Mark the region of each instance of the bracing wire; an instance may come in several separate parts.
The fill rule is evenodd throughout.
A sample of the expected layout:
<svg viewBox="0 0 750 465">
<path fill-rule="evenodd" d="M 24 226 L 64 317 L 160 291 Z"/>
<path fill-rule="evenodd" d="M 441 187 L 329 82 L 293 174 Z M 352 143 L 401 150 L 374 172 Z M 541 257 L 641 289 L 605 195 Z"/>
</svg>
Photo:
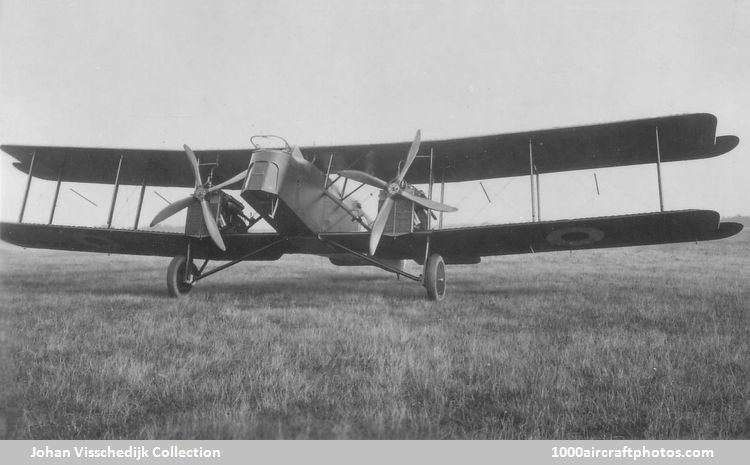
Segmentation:
<svg viewBox="0 0 750 465">
<path fill-rule="evenodd" d="M 500 188 L 500 190 L 490 196 L 491 202 L 488 202 L 480 208 L 470 216 L 470 220 L 473 221 L 489 207 L 493 202 L 498 201 L 504 205 L 512 212 L 522 217 L 525 216 L 522 212 L 518 211 L 515 205 L 508 202 L 500 197 L 500 196 L 517 178 L 512 178 Z"/>
</svg>

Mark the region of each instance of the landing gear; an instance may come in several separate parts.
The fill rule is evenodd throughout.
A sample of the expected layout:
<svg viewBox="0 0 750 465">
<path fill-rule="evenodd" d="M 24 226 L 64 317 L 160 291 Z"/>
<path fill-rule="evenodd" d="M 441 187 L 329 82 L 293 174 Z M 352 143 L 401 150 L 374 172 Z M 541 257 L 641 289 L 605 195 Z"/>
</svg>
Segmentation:
<svg viewBox="0 0 750 465">
<path fill-rule="evenodd" d="M 446 285 L 445 270 L 445 265 L 442 257 L 438 254 L 433 254 L 428 257 L 424 267 L 424 285 L 427 291 L 428 296 L 430 300 L 441 301 L 445 298 Z"/>
<path fill-rule="evenodd" d="M 167 285 L 168 291 L 171 297 L 179 297 L 188 294 L 191 290 L 194 284 L 194 278 L 198 276 L 199 272 L 197 268 L 191 261 L 189 271 L 186 275 L 186 270 L 187 260 L 185 256 L 177 256 L 172 259 L 169 265 L 167 272 Z"/>
<path fill-rule="evenodd" d="M 319 240 L 336 248 L 342 251 L 352 255 L 372 265 L 420 283 L 425 287 L 429 298 L 434 301 L 442 301 L 445 297 L 446 286 L 445 271 L 445 264 L 441 255 L 437 254 L 427 255 L 429 248 L 429 242 L 428 242 L 425 256 L 427 257 L 424 263 L 422 276 L 417 276 L 406 272 L 399 268 L 392 267 L 383 261 L 356 251 L 334 241 L 318 236 Z"/>
</svg>

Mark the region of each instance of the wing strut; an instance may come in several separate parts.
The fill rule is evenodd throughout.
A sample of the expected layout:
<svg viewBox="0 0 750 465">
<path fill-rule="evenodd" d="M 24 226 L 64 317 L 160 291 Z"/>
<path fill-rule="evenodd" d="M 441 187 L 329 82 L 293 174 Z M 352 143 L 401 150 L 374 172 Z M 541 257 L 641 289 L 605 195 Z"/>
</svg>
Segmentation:
<svg viewBox="0 0 750 465">
<path fill-rule="evenodd" d="M 532 223 L 537 221 L 536 209 L 535 204 L 535 193 L 534 172 L 533 153 L 532 146 L 532 142 L 530 138 L 528 143 L 529 147 L 529 161 L 530 179 L 531 199 L 532 219 Z"/>
<path fill-rule="evenodd" d="M 538 170 L 534 164 L 535 179 L 536 185 L 536 191 L 537 213 L 537 217 L 539 221 L 543 221 L 541 219 L 541 211 L 540 188 L 540 174 Z"/>
<path fill-rule="evenodd" d="M 48 222 L 48 225 L 51 225 L 53 221 L 59 195 L 65 163 L 59 169 L 58 177 L 51 210 L 50 215 Z"/>
<path fill-rule="evenodd" d="M 124 151 L 120 155 L 116 174 L 115 181 L 111 203 L 110 210 L 108 215 L 107 226 L 108 229 L 111 228 L 112 221 L 118 193 L 119 189 L 121 169 L 123 161 L 124 155 Z"/>
<path fill-rule="evenodd" d="M 440 203 L 444 203 L 445 185 L 445 173 L 443 168 L 441 175 L 441 186 Z M 441 211 L 439 212 L 438 229 L 443 229 L 443 212 Z"/>
<path fill-rule="evenodd" d="M 33 170 L 36 156 L 36 150 L 32 154 L 27 180 L 26 186 L 20 213 L 19 218 L 19 223 L 22 223 L 29 192 L 31 183 Z"/>
<path fill-rule="evenodd" d="M 656 143 L 657 161 L 657 167 L 658 187 L 659 191 L 660 211 L 664 212 L 663 192 L 662 187 L 661 164 L 660 146 L 659 139 L 659 129 L 657 125 L 655 128 Z"/>
<path fill-rule="evenodd" d="M 136 213 L 136 217 L 134 223 L 133 230 L 137 230 L 138 228 L 145 192 L 147 174 L 144 173 L 139 196 L 139 200 Z M 146 173 L 149 172 L 147 168 Z"/>
<path fill-rule="evenodd" d="M 329 181 L 330 172 L 333 160 L 333 154 L 331 154 L 329 158 L 329 160 L 323 184 L 323 188 L 325 189 L 329 188 L 327 184 Z"/>
<path fill-rule="evenodd" d="M 434 148 L 430 147 L 429 164 L 429 175 L 428 196 L 429 200 L 433 200 L 434 173 L 433 169 L 434 165 Z M 431 231 L 432 227 L 432 214 L 427 214 L 427 222 L 426 229 Z"/>
</svg>

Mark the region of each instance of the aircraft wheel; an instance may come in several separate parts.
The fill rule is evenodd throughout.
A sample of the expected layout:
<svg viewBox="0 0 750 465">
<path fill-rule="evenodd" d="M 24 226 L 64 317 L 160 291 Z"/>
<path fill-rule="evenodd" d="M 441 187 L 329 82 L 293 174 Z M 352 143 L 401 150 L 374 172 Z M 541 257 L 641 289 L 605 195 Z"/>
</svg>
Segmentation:
<svg viewBox="0 0 750 465">
<path fill-rule="evenodd" d="M 177 256 L 172 259 L 169 265 L 167 272 L 167 286 L 170 297 L 179 297 L 188 294 L 191 290 L 194 283 L 185 281 L 186 256 Z M 192 262 L 190 262 L 192 276 L 197 276 L 198 272 L 197 268 Z"/>
<path fill-rule="evenodd" d="M 424 269 L 424 285 L 427 291 L 428 296 L 430 300 L 441 301 L 445 298 L 446 287 L 445 264 L 442 257 L 438 254 L 431 254 L 428 259 Z"/>
</svg>

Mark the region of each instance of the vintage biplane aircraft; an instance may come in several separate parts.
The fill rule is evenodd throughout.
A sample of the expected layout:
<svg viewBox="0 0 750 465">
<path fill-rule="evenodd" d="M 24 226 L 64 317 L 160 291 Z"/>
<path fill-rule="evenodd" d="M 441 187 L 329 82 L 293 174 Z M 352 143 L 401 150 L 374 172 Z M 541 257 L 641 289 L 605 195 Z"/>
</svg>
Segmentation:
<svg viewBox="0 0 750 465">
<path fill-rule="evenodd" d="M 1 148 L 17 160 L 15 166 L 29 176 L 18 223 L 0 223 L 0 235 L 5 241 L 25 247 L 173 257 L 167 271 L 168 292 L 175 297 L 187 294 L 198 281 L 244 260 L 276 260 L 285 254 L 314 254 L 327 257 L 338 266 L 372 265 L 423 284 L 431 300 L 443 300 L 446 291 L 445 264 L 476 264 L 485 256 L 710 240 L 730 237 L 743 229 L 739 223 L 720 222 L 717 212 L 702 210 L 663 211 L 640 214 L 540 222 L 535 213 L 531 223 L 442 228 L 442 213 L 457 210 L 442 202 L 445 183 L 495 178 L 529 176 L 533 211 L 539 206 L 538 177 L 545 173 L 653 163 L 657 168 L 661 200 L 661 163 L 714 157 L 732 150 L 740 140 L 735 136 L 715 136 L 717 119 L 711 114 L 689 114 L 578 127 L 421 142 L 419 130 L 413 142 L 293 148 L 281 138 L 269 142 L 269 136 L 253 136 L 253 148 L 233 150 L 147 150 L 5 145 Z M 61 182 L 113 183 L 113 192 L 106 229 L 52 225 Z M 138 229 L 145 186 L 193 187 L 193 195 L 168 205 L 151 221 L 151 227 L 180 211 L 188 208 L 184 234 Z M 32 177 L 56 181 L 56 189 L 48 225 L 22 223 Z M 140 199 L 132 230 L 111 228 L 119 185 L 140 185 Z M 353 194 L 365 184 L 380 189 L 379 211 L 373 220 L 365 214 Z M 245 216 L 242 203 L 226 192 L 235 189 L 259 216 Z M 423 267 L 421 276 L 406 272 L 402 261 L 413 260 Z M 254 232 L 252 226 L 262 217 L 276 232 Z M 433 199 L 433 185 L 442 185 L 440 201 Z M 205 269 L 210 261 L 227 261 L 211 270 Z M 414 185 L 427 185 L 427 195 L 422 194 Z M 435 224 L 432 211 L 440 212 L 440 221 Z M 347 192 L 347 180 L 357 186 Z"/>
</svg>

